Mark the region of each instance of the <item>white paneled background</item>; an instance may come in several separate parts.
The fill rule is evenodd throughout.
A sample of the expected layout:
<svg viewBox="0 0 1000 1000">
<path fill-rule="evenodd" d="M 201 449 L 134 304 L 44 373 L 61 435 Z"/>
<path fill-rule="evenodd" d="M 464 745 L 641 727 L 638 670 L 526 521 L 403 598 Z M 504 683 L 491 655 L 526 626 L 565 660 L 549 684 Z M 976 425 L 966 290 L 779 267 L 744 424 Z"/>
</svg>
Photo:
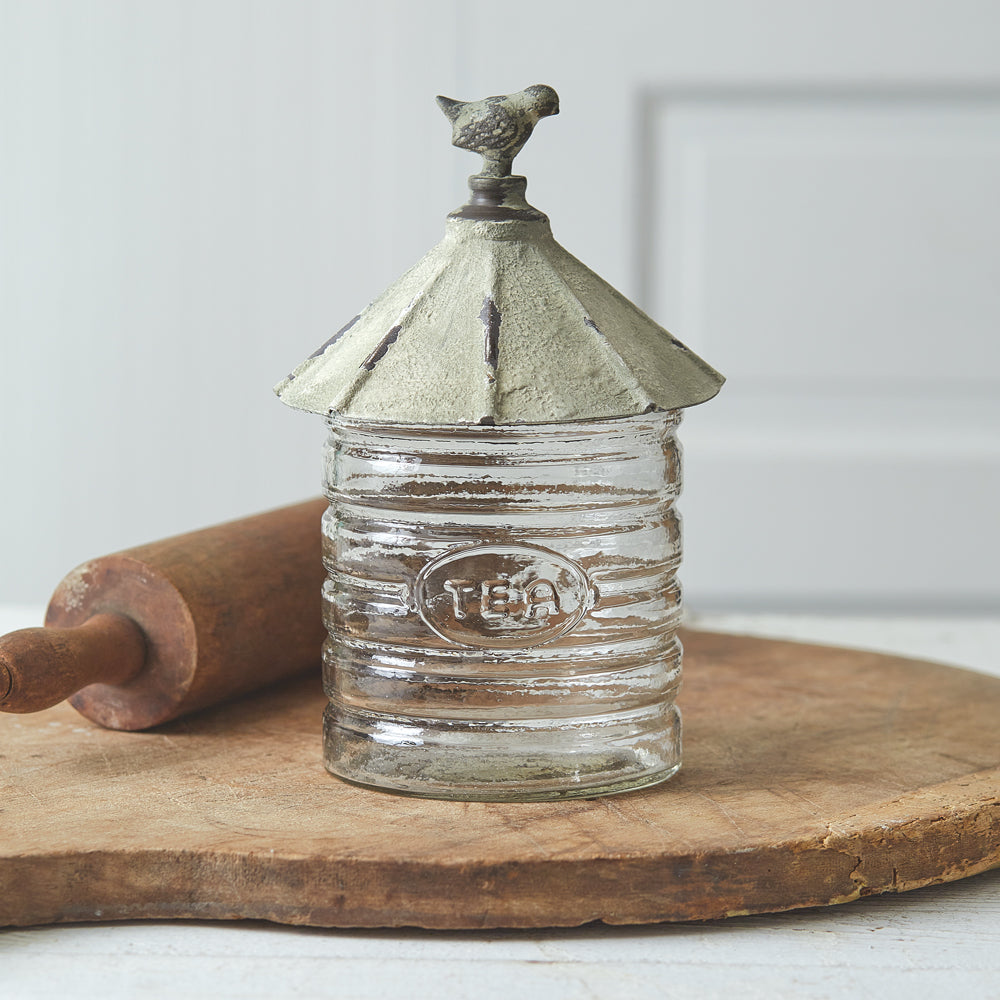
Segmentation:
<svg viewBox="0 0 1000 1000">
<path fill-rule="evenodd" d="M 557 238 L 730 377 L 722 395 L 686 417 L 686 591 L 694 608 L 854 611 L 997 610 L 1000 601 L 1000 5 L 982 0 L 686 0 L 510 0 L 399 0 L 0 0 L 0 602 L 42 603 L 68 568 L 95 555 L 316 493 L 322 421 L 286 410 L 269 387 L 434 243 L 477 160 L 453 148 L 433 95 L 473 98 L 547 81 L 561 93 L 563 114 L 543 122 L 517 165 L 529 178 L 529 198 L 551 216 Z"/>
</svg>

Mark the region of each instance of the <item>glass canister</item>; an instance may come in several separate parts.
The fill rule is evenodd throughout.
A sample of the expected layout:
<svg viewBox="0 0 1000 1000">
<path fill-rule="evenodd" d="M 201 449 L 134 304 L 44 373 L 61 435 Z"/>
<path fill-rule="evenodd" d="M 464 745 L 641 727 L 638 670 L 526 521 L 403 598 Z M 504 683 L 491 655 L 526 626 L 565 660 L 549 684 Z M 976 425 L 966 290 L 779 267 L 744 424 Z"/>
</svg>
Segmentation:
<svg viewBox="0 0 1000 1000">
<path fill-rule="evenodd" d="M 330 772 L 354 783 L 415 795 L 473 800 L 534 800 L 606 794 L 654 784 L 671 776 L 681 764 L 681 725 L 675 701 L 681 677 L 679 562 L 680 409 L 716 394 L 723 378 L 553 241 L 547 218 L 524 201 L 525 179 L 509 176 L 510 161 L 539 118 L 558 109 L 552 89 L 536 86 L 518 94 L 465 104 L 439 99 L 453 124 L 455 144 L 484 154 L 484 171 L 470 179 L 472 199 L 450 216 L 444 241 L 277 387 L 284 402 L 328 417 L 323 479 L 330 506 L 323 520 L 326 711 L 324 722 L 324 759 Z"/>
<path fill-rule="evenodd" d="M 378 428 L 332 418 L 326 454 L 326 489 L 331 505 L 324 518 L 325 612 L 329 636 L 324 652 L 326 765 L 348 780 L 416 794 L 473 799 L 528 799 L 618 791 L 664 780 L 680 766 L 680 723 L 674 700 L 680 679 L 679 592 L 675 576 L 680 557 L 680 530 L 674 502 L 679 490 L 678 410 L 628 418 L 563 424 L 446 430 L 402 425 Z"/>
</svg>

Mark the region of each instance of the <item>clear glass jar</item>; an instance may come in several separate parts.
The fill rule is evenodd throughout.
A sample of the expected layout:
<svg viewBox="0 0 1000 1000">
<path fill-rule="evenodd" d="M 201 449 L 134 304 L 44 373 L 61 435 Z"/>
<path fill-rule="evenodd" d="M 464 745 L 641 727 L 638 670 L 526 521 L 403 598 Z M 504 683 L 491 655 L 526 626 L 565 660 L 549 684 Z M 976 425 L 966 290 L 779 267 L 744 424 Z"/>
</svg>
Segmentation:
<svg viewBox="0 0 1000 1000">
<path fill-rule="evenodd" d="M 324 720 L 325 763 L 330 772 L 352 782 L 419 796 L 472 800 L 536 800 L 608 794 L 659 783 L 678 771 L 681 759 L 681 723 L 674 701 L 681 679 L 680 591 L 675 577 L 681 554 L 679 518 L 674 506 L 680 487 L 679 409 L 629 418 L 545 425 L 453 427 L 354 423 L 333 417 L 323 463 L 329 507 L 324 517 L 325 613 L 324 684 L 330 701 Z"/>
</svg>

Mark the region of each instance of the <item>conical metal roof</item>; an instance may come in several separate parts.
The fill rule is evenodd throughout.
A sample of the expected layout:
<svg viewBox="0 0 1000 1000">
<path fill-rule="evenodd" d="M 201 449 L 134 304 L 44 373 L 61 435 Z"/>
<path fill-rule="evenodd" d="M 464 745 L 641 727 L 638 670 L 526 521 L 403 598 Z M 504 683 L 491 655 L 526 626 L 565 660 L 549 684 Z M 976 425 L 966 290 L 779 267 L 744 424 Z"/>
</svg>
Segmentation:
<svg viewBox="0 0 1000 1000">
<path fill-rule="evenodd" d="M 525 178 L 502 175 L 509 163 L 467 140 L 495 130 L 482 127 L 483 107 L 490 115 L 514 118 L 511 143 L 523 144 L 534 124 L 523 110 L 527 95 L 547 109 L 538 114 L 553 114 L 551 88 L 530 88 L 520 94 L 468 104 L 442 103 L 455 128 L 456 142 L 484 154 L 484 172 L 470 179 L 474 193 L 471 202 L 448 218 L 444 239 L 274 389 L 286 404 L 307 411 L 365 421 L 441 425 L 545 423 L 619 417 L 694 405 L 715 396 L 725 379 L 554 240 L 547 218 L 524 201 Z M 512 102 L 513 111 L 492 103 Z"/>
</svg>

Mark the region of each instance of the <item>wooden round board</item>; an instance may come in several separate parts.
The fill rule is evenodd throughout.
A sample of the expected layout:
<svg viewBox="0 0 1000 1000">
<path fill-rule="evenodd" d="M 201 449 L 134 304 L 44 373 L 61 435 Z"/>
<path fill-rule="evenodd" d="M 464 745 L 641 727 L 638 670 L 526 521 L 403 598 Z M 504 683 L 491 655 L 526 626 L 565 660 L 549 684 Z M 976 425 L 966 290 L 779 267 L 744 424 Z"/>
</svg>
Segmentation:
<svg viewBox="0 0 1000 1000">
<path fill-rule="evenodd" d="M 528 927 L 702 919 L 828 904 L 960 878 L 1000 864 L 1000 680 L 940 665 L 856 651 L 688 631 L 685 637 L 685 763 L 680 775 L 658 787 L 614 797 L 535 804 L 457 803 L 406 798 L 349 786 L 327 775 L 320 762 L 321 693 L 317 676 L 143 734 L 102 730 L 63 705 L 37 715 L 0 717 L 0 925 L 142 918 L 255 918 L 316 926 Z"/>
</svg>

